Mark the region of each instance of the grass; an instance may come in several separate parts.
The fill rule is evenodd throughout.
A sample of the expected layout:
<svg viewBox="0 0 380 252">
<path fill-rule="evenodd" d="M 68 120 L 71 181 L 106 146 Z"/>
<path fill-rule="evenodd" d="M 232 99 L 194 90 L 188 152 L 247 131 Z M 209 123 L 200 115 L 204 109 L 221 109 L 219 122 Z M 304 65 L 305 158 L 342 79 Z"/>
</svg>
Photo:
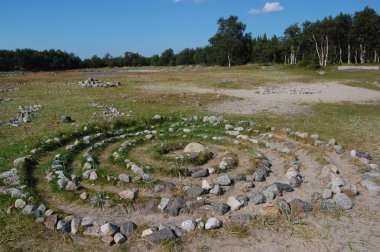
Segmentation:
<svg viewBox="0 0 380 252">
<path fill-rule="evenodd" d="M 76 83 L 87 78 L 78 71 L 70 71 L 50 73 L 46 72 L 4 75 L 0 76 L 0 89 L 15 87 L 17 83 L 26 83 L 18 86 L 19 90 L 7 93 L 1 96 L 13 98 L 13 102 L 0 104 L 0 121 L 8 120 L 16 115 L 19 105 L 43 104 L 44 108 L 35 114 L 30 123 L 17 128 L 0 127 L 0 172 L 11 169 L 15 158 L 26 154 L 39 143 L 55 136 L 60 136 L 62 142 L 43 144 L 41 153 L 32 157 L 39 160 L 47 155 L 53 157 L 61 147 L 75 139 L 99 130 L 105 132 L 122 127 L 129 127 L 130 131 L 136 131 L 154 123 L 155 129 L 163 129 L 165 134 L 153 141 L 158 144 L 170 144 L 166 139 L 172 123 L 170 117 L 182 118 L 192 115 L 209 115 L 214 113 L 204 111 L 203 107 L 217 102 L 234 99 L 217 94 L 218 89 L 228 88 L 233 89 L 244 88 L 251 89 L 263 85 L 272 86 L 287 82 L 328 82 L 335 81 L 348 85 L 376 90 L 380 89 L 370 83 L 379 80 L 380 73 L 376 71 L 338 72 L 334 66 L 323 69 L 328 73 L 322 77 L 316 72 L 293 67 L 275 65 L 264 69 L 256 65 L 228 68 L 218 67 L 190 67 L 156 68 L 169 71 L 156 73 L 142 74 L 121 73 L 115 76 L 106 73 L 115 69 L 92 69 L 87 71 L 105 71 L 104 75 L 96 75 L 98 79 L 122 83 L 121 87 L 105 89 L 99 88 L 88 89 L 79 87 Z M 326 141 L 331 138 L 335 138 L 348 150 L 352 149 L 363 150 L 373 153 L 374 161 L 378 163 L 380 159 L 378 144 L 380 140 L 380 103 L 364 104 L 337 104 L 319 103 L 311 106 L 307 114 L 287 115 L 280 116 L 269 113 L 259 113 L 252 115 L 241 116 L 223 115 L 231 121 L 243 120 L 256 122 L 256 126 L 251 128 L 258 129 L 262 132 L 270 132 L 270 125 L 280 129 L 288 127 L 293 130 L 318 134 Z M 74 242 L 59 233 L 45 230 L 41 224 L 34 224 L 34 220 L 19 214 L 6 215 L 6 210 L 14 201 L 0 194 L 0 250 L 22 250 L 49 251 L 53 250 L 70 251 L 97 251 L 102 245 L 100 240 L 81 237 L 85 242 Z M 290 220 L 266 219 L 258 219 L 248 224 L 253 229 L 265 228 L 274 231 L 282 231 L 296 237 L 309 241 L 322 236 L 308 223 L 294 221 L 295 216 L 290 216 Z M 65 201 L 75 201 L 79 196 L 71 193 L 67 194 L 53 185 L 49 190 L 45 188 L 50 184 L 42 181 L 45 169 L 51 159 L 26 168 L 22 174 L 24 181 L 33 181 L 27 176 L 34 175 L 38 179 L 33 182 L 39 184 L 33 197 L 39 202 L 52 191 Z M 170 93 L 164 94 L 143 90 L 142 85 L 154 85 L 168 87 L 180 85 L 216 88 L 214 94 Z M 206 126 L 200 120 L 191 134 L 184 140 L 175 140 L 172 145 L 183 148 L 183 144 L 190 141 L 203 141 L 197 134 L 204 133 L 209 135 L 208 143 L 213 136 L 224 136 L 224 129 Z M 112 122 L 100 116 L 102 109 L 89 106 L 93 102 L 112 105 L 121 112 L 127 114 L 132 111 L 130 118 Z M 242 238 L 249 236 L 249 229 L 244 225 L 237 224 L 225 227 L 224 232 L 235 237 Z M 178 176 L 176 169 L 163 169 L 159 165 L 151 167 L 149 171 L 158 175 Z M 112 164 L 98 168 L 100 176 L 114 175 L 110 170 L 115 168 Z M 170 242 L 159 246 L 163 250 L 171 250 L 181 248 L 182 244 Z M 73 124 L 62 124 L 58 122 L 61 115 L 69 115 L 77 121 Z M 157 181 L 132 183 L 134 187 L 153 187 Z M 252 154 L 252 174 L 260 160 L 255 154 L 255 150 L 249 150 Z M 210 238 L 225 238 L 221 230 L 207 232 Z M 157 122 L 150 120 L 157 113 L 168 119 L 162 122 Z M 343 212 L 334 212 L 332 216 L 324 217 L 338 220 L 343 216 Z M 65 158 L 66 163 L 70 163 L 76 158 L 78 153 L 73 153 Z M 90 122 L 96 124 L 85 133 L 82 128 Z M 160 159 L 164 153 L 158 154 L 153 150 L 147 153 Z M 176 130 L 187 126 L 182 125 L 173 127 Z M 124 152 L 121 160 L 128 156 L 128 152 Z M 124 169 L 124 163 L 118 164 L 120 169 Z M 321 154 L 317 161 L 324 161 Z M 174 132 L 180 137 L 184 133 Z M 261 142 L 258 148 L 265 148 Z M 89 191 L 91 196 L 96 191 Z M 148 227 L 140 224 L 139 227 Z"/>
</svg>

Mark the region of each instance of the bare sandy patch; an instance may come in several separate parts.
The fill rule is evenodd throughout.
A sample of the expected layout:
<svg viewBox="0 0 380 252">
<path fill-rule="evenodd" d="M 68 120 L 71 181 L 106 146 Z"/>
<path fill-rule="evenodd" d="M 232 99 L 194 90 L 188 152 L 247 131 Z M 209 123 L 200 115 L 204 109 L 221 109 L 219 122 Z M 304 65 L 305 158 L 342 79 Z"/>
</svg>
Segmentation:
<svg viewBox="0 0 380 252">
<path fill-rule="evenodd" d="M 305 109 L 309 105 L 319 103 L 339 103 L 346 102 L 361 103 L 376 102 L 380 101 L 380 92 L 363 88 L 353 87 L 344 85 L 334 82 L 327 83 L 316 83 L 312 84 L 290 83 L 276 87 L 263 87 L 251 90 L 241 89 L 204 88 L 193 86 L 158 86 L 150 85 L 143 88 L 156 92 L 166 92 L 177 93 L 188 92 L 205 94 L 206 93 L 223 95 L 235 97 L 241 99 L 232 101 L 227 101 L 206 106 L 207 110 L 220 113 L 241 114 L 251 114 L 265 111 L 279 113 L 297 113 Z"/>
</svg>

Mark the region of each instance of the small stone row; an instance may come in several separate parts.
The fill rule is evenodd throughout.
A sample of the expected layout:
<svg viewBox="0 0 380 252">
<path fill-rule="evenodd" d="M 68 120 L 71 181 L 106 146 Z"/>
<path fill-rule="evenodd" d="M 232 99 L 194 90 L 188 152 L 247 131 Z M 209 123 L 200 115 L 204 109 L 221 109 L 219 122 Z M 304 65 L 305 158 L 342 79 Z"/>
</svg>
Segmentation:
<svg viewBox="0 0 380 252">
<path fill-rule="evenodd" d="M 121 83 L 120 82 L 116 82 L 116 83 L 102 81 L 91 78 L 87 79 L 87 80 L 77 83 L 83 87 L 106 87 L 104 88 L 112 87 L 116 87 L 120 86 Z"/>
</svg>

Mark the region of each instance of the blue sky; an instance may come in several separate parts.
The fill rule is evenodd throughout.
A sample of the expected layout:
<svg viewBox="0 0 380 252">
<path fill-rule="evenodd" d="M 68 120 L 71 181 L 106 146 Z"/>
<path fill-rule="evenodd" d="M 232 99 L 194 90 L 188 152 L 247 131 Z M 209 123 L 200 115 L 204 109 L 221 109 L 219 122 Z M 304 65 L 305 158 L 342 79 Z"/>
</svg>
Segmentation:
<svg viewBox="0 0 380 252">
<path fill-rule="evenodd" d="M 138 52 L 145 56 L 159 54 L 167 48 L 172 48 L 177 52 L 187 47 L 193 48 L 206 45 L 209 39 L 217 30 L 216 21 L 221 17 L 236 15 L 247 25 L 247 30 L 254 35 L 266 33 L 270 35 L 281 35 L 284 29 L 293 23 L 319 19 L 329 15 L 335 15 L 341 12 L 352 14 L 368 6 L 380 13 L 380 0 L 209 0 L 0 0 L 0 49 L 32 48 L 39 50 L 54 48 L 72 52 L 81 57 L 89 57 L 95 54 L 102 56 L 108 52 L 115 56 L 123 55 L 125 51 Z"/>
</svg>

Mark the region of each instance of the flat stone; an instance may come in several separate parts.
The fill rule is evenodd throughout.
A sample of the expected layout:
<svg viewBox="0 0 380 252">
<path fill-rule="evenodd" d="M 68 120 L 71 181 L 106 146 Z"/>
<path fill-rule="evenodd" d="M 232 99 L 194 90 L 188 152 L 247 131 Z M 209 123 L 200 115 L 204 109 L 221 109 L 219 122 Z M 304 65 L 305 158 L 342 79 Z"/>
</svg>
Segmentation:
<svg viewBox="0 0 380 252">
<path fill-rule="evenodd" d="M 120 225 L 120 233 L 126 237 L 129 238 L 133 235 L 135 230 L 136 230 L 137 226 L 134 222 L 130 221 L 126 221 Z"/>
<path fill-rule="evenodd" d="M 201 169 L 194 172 L 193 171 L 191 175 L 194 179 L 195 178 L 205 177 L 209 175 L 208 169 L 204 168 Z"/>
<path fill-rule="evenodd" d="M 223 225 L 223 223 L 219 220 L 216 218 L 209 218 L 206 223 L 205 225 L 205 229 L 207 230 L 211 230 L 221 228 Z"/>
<path fill-rule="evenodd" d="M 201 153 L 206 151 L 206 149 L 202 144 L 196 143 L 190 143 L 184 148 L 183 152 L 186 153 Z"/>
<path fill-rule="evenodd" d="M 161 198 L 160 204 L 158 205 L 158 209 L 161 209 L 159 210 L 164 211 L 168 205 L 170 201 L 170 199 L 168 198 Z"/>
<path fill-rule="evenodd" d="M 84 230 L 83 234 L 87 236 L 99 237 L 103 236 L 103 235 L 102 231 L 101 233 L 100 227 L 96 225 L 97 226 L 92 226 L 88 227 Z M 103 237 L 107 237 L 108 236 L 105 236 Z M 108 237 L 112 237 L 111 238 L 113 237 L 109 236 Z"/>
<path fill-rule="evenodd" d="M 168 241 L 173 240 L 177 238 L 173 231 L 169 228 L 165 227 L 167 228 L 164 228 L 155 232 L 149 236 L 148 237 L 147 239 L 151 242 L 157 244 L 164 241 Z"/>
</svg>

